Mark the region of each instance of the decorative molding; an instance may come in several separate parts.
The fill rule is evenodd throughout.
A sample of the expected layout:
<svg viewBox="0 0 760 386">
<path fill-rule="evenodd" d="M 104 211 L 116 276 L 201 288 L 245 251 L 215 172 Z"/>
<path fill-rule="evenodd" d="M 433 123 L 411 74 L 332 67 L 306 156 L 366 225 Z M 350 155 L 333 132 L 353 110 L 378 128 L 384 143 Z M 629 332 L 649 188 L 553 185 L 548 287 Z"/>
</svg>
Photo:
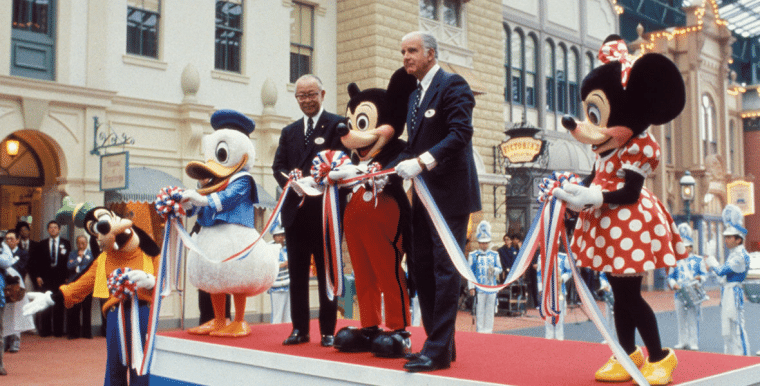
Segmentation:
<svg viewBox="0 0 760 386">
<path fill-rule="evenodd" d="M 250 77 L 246 76 L 236 73 L 225 71 L 215 70 L 211 70 L 211 78 L 226 81 L 236 82 L 237 83 L 246 84 L 246 85 L 250 83 Z"/>
<path fill-rule="evenodd" d="M 166 71 L 168 64 L 159 60 L 150 58 L 133 55 L 124 54 L 122 57 L 124 64 L 133 65 L 142 67 L 151 68 L 163 71 Z"/>
</svg>

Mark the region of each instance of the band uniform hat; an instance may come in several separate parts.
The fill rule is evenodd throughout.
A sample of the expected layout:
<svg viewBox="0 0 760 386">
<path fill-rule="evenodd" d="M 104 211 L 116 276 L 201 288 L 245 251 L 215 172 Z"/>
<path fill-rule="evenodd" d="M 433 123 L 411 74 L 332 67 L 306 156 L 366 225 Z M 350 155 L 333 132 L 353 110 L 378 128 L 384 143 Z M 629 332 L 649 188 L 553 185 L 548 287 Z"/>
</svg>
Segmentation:
<svg viewBox="0 0 760 386">
<path fill-rule="evenodd" d="M 273 235 L 284 234 L 285 232 L 284 228 L 281 223 L 279 214 L 278 216 L 275 221 L 276 221 L 270 233 Z"/>
<path fill-rule="evenodd" d="M 678 225 L 678 231 L 680 235 L 685 246 L 693 246 L 693 237 L 692 239 L 693 230 L 689 224 L 685 223 L 682 223 Z"/>
<path fill-rule="evenodd" d="M 243 114 L 235 110 L 223 109 L 224 110 L 219 110 L 213 113 L 210 120 L 211 125 L 214 130 L 227 129 L 237 130 L 247 136 L 249 136 L 255 129 L 255 122 Z"/>
<path fill-rule="evenodd" d="M 476 238 L 478 242 L 491 242 L 491 224 L 486 221 L 481 221 L 478 226 L 476 232 Z"/>
<path fill-rule="evenodd" d="M 744 222 L 744 217 L 739 207 L 730 203 L 724 209 L 722 213 L 722 218 L 725 229 L 722 236 L 738 236 L 745 240 L 749 231 L 743 226 Z"/>
</svg>

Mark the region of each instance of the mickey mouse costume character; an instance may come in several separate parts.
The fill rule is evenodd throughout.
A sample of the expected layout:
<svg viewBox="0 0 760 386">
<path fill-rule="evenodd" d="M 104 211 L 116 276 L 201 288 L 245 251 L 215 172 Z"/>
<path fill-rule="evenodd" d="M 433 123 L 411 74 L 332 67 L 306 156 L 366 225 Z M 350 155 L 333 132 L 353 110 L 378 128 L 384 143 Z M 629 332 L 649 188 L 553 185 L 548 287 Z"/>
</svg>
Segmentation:
<svg viewBox="0 0 760 386">
<path fill-rule="evenodd" d="M 572 116 L 563 116 L 562 123 L 578 141 L 590 145 L 597 156 L 593 172 L 581 185 L 566 183 L 553 195 L 567 203 L 569 209 L 579 212 L 571 248 L 580 266 L 607 273 L 614 296 L 615 325 L 620 344 L 640 370 L 650 384 L 668 384 L 678 362 L 673 350 L 662 348 L 655 315 L 641 295 L 641 285 L 644 273 L 659 268 L 675 266 L 677 261 L 688 256 L 672 218 L 662 203 L 643 185 L 646 178 L 659 165 L 660 149 L 655 139 L 646 129 L 652 124 L 659 125 L 669 122 L 679 115 L 685 104 L 685 87 L 678 68 L 665 56 L 653 52 L 636 59 L 628 55 L 627 46 L 620 36 L 610 35 L 604 43 L 598 55 L 603 64 L 590 72 L 582 82 L 581 92 L 586 120 L 578 123 Z M 632 378 L 613 356 L 595 375 L 598 381 L 623 382 Z M 645 359 L 641 349 L 634 344 L 637 329 L 646 346 L 649 357 Z"/>
<path fill-rule="evenodd" d="M 32 301 L 24 307 L 24 314 L 28 315 L 36 313 L 56 304 L 62 303 L 68 308 L 82 301 L 91 293 L 93 297 L 107 299 L 101 308 L 106 318 L 107 359 L 104 385 L 126 385 L 128 379 L 130 385 L 149 385 L 149 374 L 138 375 L 134 368 L 125 363 L 121 351 L 123 347 L 131 347 L 129 342 L 120 342 L 119 324 L 120 304 L 124 309 L 125 327 L 132 326 L 131 302 L 127 301 L 114 292 L 110 285 L 111 279 L 115 273 L 123 274 L 122 281 L 134 288 L 138 298 L 140 327 L 139 335 L 143 341 L 147 333 L 148 319 L 156 280 L 153 274 L 158 271 L 160 248 L 148 234 L 133 224 L 131 220 L 121 217 L 105 207 L 94 207 L 90 202 L 72 206 L 70 199 L 65 197 L 64 206 L 58 213 L 58 217 L 71 215 L 74 225 L 84 229 L 91 237 L 91 242 L 96 239 L 103 251 L 83 274 L 70 283 L 61 286 L 53 292 L 49 291 L 44 293 L 34 292 L 28 294 Z M 132 333 L 128 331 L 125 335 L 127 341 L 131 340 Z"/>
<path fill-rule="evenodd" d="M 254 226 L 254 203 L 258 202 L 255 182 L 250 172 L 255 162 L 255 149 L 248 136 L 254 131 L 255 123 L 243 114 L 232 110 L 220 110 L 211 115 L 210 122 L 215 131 L 202 139 L 205 162 L 192 161 L 186 167 L 187 175 L 199 181 L 200 189 L 182 191 L 182 205 L 188 216 L 197 215 L 197 222 L 202 228 L 192 237 L 204 254 L 189 252 L 187 260 L 188 279 L 196 287 L 210 293 L 215 316 L 213 320 L 187 331 L 191 334 L 230 337 L 242 337 L 250 334 L 250 328 L 244 318 L 245 314 L 246 298 L 264 292 L 272 286 L 278 274 L 279 245 L 257 243 L 245 258 L 226 262 L 222 261 L 242 251 L 260 237 Z M 227 324 L 225 310 L 227 293 L 233 294 L 236 315 L 231 323 Z"/>
<path fill-rule="evenodd" d="M 410 324 L 410 301 L 405 273 L 401 267 L 401 262 L 408 249 L 410 230 L 409 216 L 411 209 L 399 175 L 384 176 L 370 182 L 356 186 L 344 212 L 343 229 L 354 272 L 362 328 L 346 327 L 336 332 L 334 345 L 339 351 L 352 352 L 371 351 L 374 355 L 382 357 L 401 357 L 410 352 L 411 346 L 410 333 L 404 329 Z M 393 73 L 387 90 L 375 88 L 360 90 L 354 82 L 348 86 L 349 100 L 346 113 L 348 125 L 341 133 L 341 141 L 351 152 L 353 160 L 363 169 L 371 168 L 376 171 L 398 156 L 405 144 L 399 137 L 403 131 L 408 98 L 415 87 L 417 81 L 402 68 Z M 391 330 L 386 332 L 381 329 L 383 304 L 385 312 L 385 326 Z M 337 176 L 331 172 L 331 178 Z"/>
</svg>

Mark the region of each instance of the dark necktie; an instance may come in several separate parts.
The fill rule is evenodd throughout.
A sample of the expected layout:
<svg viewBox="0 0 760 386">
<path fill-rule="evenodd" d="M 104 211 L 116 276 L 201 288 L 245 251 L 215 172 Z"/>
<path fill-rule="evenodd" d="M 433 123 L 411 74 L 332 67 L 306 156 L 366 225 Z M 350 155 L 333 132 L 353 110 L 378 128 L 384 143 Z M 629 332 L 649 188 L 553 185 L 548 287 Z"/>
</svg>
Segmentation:
<svg viewBox="0 0 760 386">
<path fill-rule="evenodd" d="M 416 124 L 419 107 L 421 99 L 422 89 L 421 83 L 420 85 L 419 83 L 415 91 L 415 98 L 412 113 L 411 125 L 409 126 L 410 136 L 413 129 L 414 130 Z"/>
<path fill-rule="evenodd" d="M 57 264 L 57 244 L 55 239 L 51 239 L 51 256 L 52 266 L 56 266 Z"/>
<path fill-rule="evenodd" d="M 308 146 L 310 138 L 313 133 L 314 129 L 313 124 L 313 120 L 310 116 L 307 121 L 307 129 L 305 137 L 305 142 L 303 143 L 307 146 Z"/>
</svg>

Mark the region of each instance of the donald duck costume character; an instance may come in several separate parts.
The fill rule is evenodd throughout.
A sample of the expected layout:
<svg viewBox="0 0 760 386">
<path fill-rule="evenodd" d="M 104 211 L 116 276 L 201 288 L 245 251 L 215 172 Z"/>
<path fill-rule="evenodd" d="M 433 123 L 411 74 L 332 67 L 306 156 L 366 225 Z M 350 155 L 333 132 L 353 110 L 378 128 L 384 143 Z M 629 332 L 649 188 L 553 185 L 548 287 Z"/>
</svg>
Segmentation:
<svg viewBox="0 0 760 386">
<path fill-rule="evenodd" d="M 254 205 L 258 200 L 255 182 L 249 171 L 254 165 L 255 151 L 249 137 L 255 127 L 255 123 L 243 114 L 230 110 L 219 110 L 212 115 L 210 122 L 215 131 L 202 139 L 205 162 L 192 161 L 186 167 L 187 175 L 199 181 L 199 189 L 183 191 L 182 196 L 182 205 L 188 216 L 197 215 L 197 223 L 201 225 L 201 230 L 192 237 L 204 254 L 189 252 L 187 260 L 187 272 L 189 281 L 198 288 L 210 293 L 215 316 L 213 320 L 187 331 L 192 334 L 231 337 L 246 336 L 250 334 L 250 328 L 244 319 L 246 298 L 263 292 L 270 288 L 278 274 L 279 245 L 256 243 L 246 257 L 228 262 L 222 261 L 244 250 L 260 236 L 254 228 Z M 236 314 L 233 322 L 228 325 L 225 318 L 226 293 L 233 294 Z"/>
<path fill-rule="evenodd" d="M 670 270 L 668 277 L 668 281 L 671 288 L 677 291 L 684 286 L 688 285 L 692 285 L 695 280 L 700 284 L 706 280 L 706 275 L 704 265 L 703 258 L 692 253 L 693 246 L 692 229 L 686 222 L 678 225 L 679 232 L 690 257 L 678 261 L 676 266 Z M 685 300 L 677 292 L 674 294 L 675 310 L 678 328 L 678 344 L 673 347 L 676 349 L 683 349 L 698 350 L 699 334 L 699 319 L 701 316 L 701 304 L 696 304 L 689 306 Z"/>
<path fill-rule="evenodd" d="M 491 225 L 486 221 L 482 221 L 478 226 L 476 236 L 480 248 L 470 253 L 468 257 L 468 263 L 474 273 L 478 283 L 484 285 L 498 285 L 497 281 L 499 276 L 503 270 L 498 253 L 489 249 L 491 242 Z M 472 282 L 468 282 L 468 288 L 471 294 L 477 292 L 475 304 L 476 331 L 482 333 L 493 333 L 494 316 L 496 309 L 496 292 L 487 292 L 478 288 L 476 289 Z"/>
<path fill-rule="evenodd" d="M 706 260 L 707 267 L 725 280 L 721 290 L 721 330 L 724 340 L 724 354 L 749 355 L 750 349 L 745 327 L 744 314 L 744 294 L 741 284 L 746 278 L 750 260 L 749 255 L 743 244 L 749 231 L 743 225 L 743 216 L 740 209 L 736 205 L 729 204 L 723 210 L 722 217 L 725 228 L 723 233 L 725 245 L 729 253 L 725 260 L 725 264 L 720 265 L 714 256 L 709 256 Z"/>
</svg>

